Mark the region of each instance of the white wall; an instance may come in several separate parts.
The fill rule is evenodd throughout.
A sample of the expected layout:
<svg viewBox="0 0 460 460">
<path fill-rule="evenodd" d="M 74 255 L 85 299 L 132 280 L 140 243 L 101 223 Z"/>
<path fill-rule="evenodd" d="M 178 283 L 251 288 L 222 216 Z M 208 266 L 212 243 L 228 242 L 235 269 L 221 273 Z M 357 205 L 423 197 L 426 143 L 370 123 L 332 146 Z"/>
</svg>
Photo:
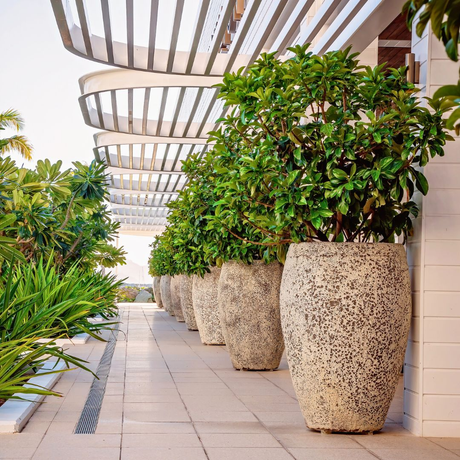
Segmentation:
<svg viewBox="0 0 460 460">
<path fill-rule="evenodd" d="M 432 160 L 424 169 L 431 188 L 428 195 L 422 199 L 418 197 L 422 205 L 422 214 L 415 222 L 415 233 L 408 246 L 408 255 L 412 278 L 413 296 L 413 310 L 412 327 L 405 363 L 404 426 L 416 434 L 426 436 L 460 437 L 460 137 L 449 144 L 445 150 L 445 156 Z M 458 65 L 447 59 L 443 46 L 430 32 L 420 39 L 413 34 L 412 48 L 417 60 L 421 62 L 421 83 L 422 95 L 431 96 L 443 84 L 454 84 L 458 78 Z"/>
</svg>

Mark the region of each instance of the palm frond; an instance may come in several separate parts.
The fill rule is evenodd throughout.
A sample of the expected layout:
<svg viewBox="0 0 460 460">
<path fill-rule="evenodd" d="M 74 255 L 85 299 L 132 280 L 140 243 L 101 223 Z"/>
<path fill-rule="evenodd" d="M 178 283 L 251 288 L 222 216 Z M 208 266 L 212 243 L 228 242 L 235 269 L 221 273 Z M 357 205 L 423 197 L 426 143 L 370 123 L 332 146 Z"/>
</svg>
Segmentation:
<svg viewBox="0 0 460 460">
<path fill-rule="evenodd" d="M 0 146 L 0 152 L 3 153 L 18 152 L 27 160 L 32 160 L 32 152 L 33 148 L 26 137 L 22 135 L 15 135 L 11 137 L 3 140 L 7 143 L 4 145 Z"/>
<path fill-rule="evenodd" d="M 18 131 L 22 130 L 24 126 L 24 121 L 17 110 L 11 109 L 7 110 L 7 111 L 0 113 L 0 128 L 4 129 L 7 128 L 12 128 Z"/>
</svg>

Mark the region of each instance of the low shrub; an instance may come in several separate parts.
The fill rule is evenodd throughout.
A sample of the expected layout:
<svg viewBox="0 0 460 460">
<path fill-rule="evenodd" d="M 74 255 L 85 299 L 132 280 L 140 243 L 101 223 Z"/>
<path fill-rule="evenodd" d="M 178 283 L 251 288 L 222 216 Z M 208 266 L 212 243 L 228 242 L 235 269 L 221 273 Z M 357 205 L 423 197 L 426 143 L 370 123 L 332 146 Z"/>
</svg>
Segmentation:
<svg viewBox="0 0 460 460">
<path fill-rule="evenodd" d="M 58 321 L 52 316 L 54 312 L 50 312 L 45 308 L 32 315 L 30 312 L 34 312 L 36 303 L 41 293 L 30 293 L 25 296 L 21 296 L 18 291 L 19 281 L 13 281 L 13 274 L 11 269 L 0 294 L 0 399 L 18 398 L 14 393 L 57 395 L 57 393 L 42 388 L 30 382 L 30 388 L 24 388 L 23 386 L 48 358 L 53 357 L 58 363 L 61 359 L 69 366 L 75 366 L 91 372 L 85 365 L 86 361 L 68 354 L 60 347 L 56 345 L 55 340 L 67 335 L 68 329 L 63 322 Z M 39 343 L 37 339 L 46 339 L 46 343 Z M 58 372 L 64 371 L 50 371 L 42 374 Z"/>
<path fill-rule="evenodd" d="M 140 291 L 136 288 L 127 286 L 123 286 L 117 290 L 117 296 L 118 302 L 128 303 L 130 302 L 134 302 L 135 299 L 139 292 Z"/>
<path fill-rule="evenodd" d="M 15 335 L 9 338 L 18 339 L 33 336 L 38 338 L 43 337 L 39 330 L 56 330 L 54 337 L 62 335 L 69 337 L 85 332 L 97 339 L 102 340 L 98 334 L 101 330 L 110 328 L 114 321 L 91 322 L 89 318 L 99 315 L 106 320 L 117 317 L 117 308 L 115 303 L 117 287 L 122 283 L 110 275 L 104 275 L 85 271 L 76 264 L 64 273 L 60 273 L 54 266 L 51 258 L 46 262 L 42 259 L 36 264 L 27 265 L 23 264 L 15 266 L 12 275 L 12 279 L 15 289 L 9 294 L 11 301 L 9 321 L 4 324 Z M 28 298 L 27 304 L 16 307 L 15 301 Z"/>
</svg>

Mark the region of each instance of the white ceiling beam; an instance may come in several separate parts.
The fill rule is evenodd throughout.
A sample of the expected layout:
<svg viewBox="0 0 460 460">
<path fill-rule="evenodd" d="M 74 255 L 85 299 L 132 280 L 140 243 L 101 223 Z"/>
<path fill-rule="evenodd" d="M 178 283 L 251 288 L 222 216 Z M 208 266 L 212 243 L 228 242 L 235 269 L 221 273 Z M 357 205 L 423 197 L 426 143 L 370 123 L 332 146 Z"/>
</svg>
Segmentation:
<svg viewBox="0 0 460 460">
<path fill-rule="evenodd" d="M 123 188 L 108 187 L 108 190 L 111 195 L 172 195 L 174 196 L 179 194 L 179 192 L 173 191 L 175 192 L 163 191 L 150 191 L 152 190 L 147 191 L 143 190 L 135 190 Z"/>
<path fill-rule="evenodd" d="M 328 50 L 344 49 L 351 45 L 353 52 L 360 52 L 367 48 L 378 36 L 401 12 L 405 0 L 368 0 L 358 13 L 351 20 L 343 31 L 329 47 Z"/>
<path fill-rule="evenodd" d="M 86 74 L 79 79 L 80 88 L 82 95 L 87 95 L 112 90 L 142 88 L 177 87 L 209 87 L 222 82 L 222 77 L 216 76 L 176 75 L 157 73 L 143 72 L 127 69 L 110 69 Z"/>
<path fill-rule="evenodd" d="M 173 137 L 151 136 L 115 132 L 111 131 L 102 131 L 94 134 L 94 140 L 97 147 L 102 147 L 116 145 L 141 144 L 186 144 L 207 145 L 207 139 L 203 138 L 177 138 Z"/>
<path fill-rule="evenodd" d="M 171 171 L 155 170 L 151 170 L 131 168 L 124 168 L 120 167 L 108 166 L 106 170 L 109 174 L 115 175 L 128 174 L 126 175 L 138 174 L 153 175 L 151 174 L 160 175 L 185 175 L 184 171 Z"/>
</svg>

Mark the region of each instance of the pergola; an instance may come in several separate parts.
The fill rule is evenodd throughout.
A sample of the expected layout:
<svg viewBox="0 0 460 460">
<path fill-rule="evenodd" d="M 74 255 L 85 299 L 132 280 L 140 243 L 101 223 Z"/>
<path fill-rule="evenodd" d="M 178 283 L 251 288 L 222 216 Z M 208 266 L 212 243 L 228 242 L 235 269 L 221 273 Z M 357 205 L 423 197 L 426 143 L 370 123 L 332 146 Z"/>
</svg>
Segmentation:
<svg viewBox="0 0 460 460">
<path fill-rule="evenodd" d="M 80 79 L 80 105 L 86 124 L 102 130 L 95 137 L 95 158 L 107 164 L 110 175 L 110 199 L 114 220 L 121 222 L 121 232 L 157 233 L 163 231 L 168 211 L 167 204 L 176 198 L 186 184 L 186 178 L 181 169 L 182 162 L 192 153 L 203 153 L 207 148 L 207 133 L 216 127 L 215 121 L 226 113 L 215 86 L 224 74 L 251 65 L 262 52 L 276 52 L 282 58 L 289 58 L 288 47 L 311 42 L 314 51 L 320 53 L 353 45 L 354 51 L 363 51 L 401 10 L 402 0 L 246 0 L 51 0 L 64 45 L 71 52 L 82 57 L 119 68 L 86 75 Z"/>
</svg>

